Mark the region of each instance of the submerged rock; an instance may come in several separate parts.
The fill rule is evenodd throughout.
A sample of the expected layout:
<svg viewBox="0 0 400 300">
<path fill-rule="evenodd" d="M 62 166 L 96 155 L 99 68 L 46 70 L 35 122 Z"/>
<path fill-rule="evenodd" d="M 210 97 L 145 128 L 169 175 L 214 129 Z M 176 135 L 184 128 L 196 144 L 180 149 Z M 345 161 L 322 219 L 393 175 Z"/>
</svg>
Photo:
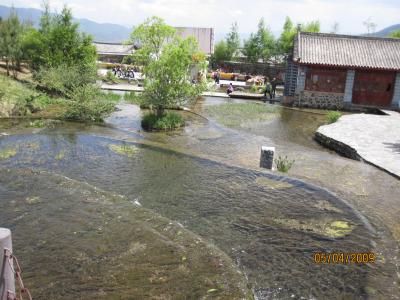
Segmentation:
<svg viewBox="0 0 400 300">
<path fill-rule="evenodd" d="M 15 148 L 9 148 L 1 150 L 0 151 L 0 160 L 5 159 L 11 158 L 12 157 L 16 155 L 17 153 L 17 149 Z"/>
</svg>

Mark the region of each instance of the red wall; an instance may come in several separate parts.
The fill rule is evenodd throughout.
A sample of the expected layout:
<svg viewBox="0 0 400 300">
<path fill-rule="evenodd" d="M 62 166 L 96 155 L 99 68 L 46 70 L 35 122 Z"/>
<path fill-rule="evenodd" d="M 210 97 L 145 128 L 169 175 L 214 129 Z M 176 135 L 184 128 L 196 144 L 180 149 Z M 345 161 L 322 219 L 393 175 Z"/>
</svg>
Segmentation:
<svg viewBox="0 0 400 300">
<path fill-rule="evenodd" d="M 305 86 L 305 90 L 312 91 L 326 92 L 337 93 L 344 93 L 345 89 L 347 70 L 339 69 L 326 68 L 316 67 L 308 67 L 307 69 Z"/>
</svg>

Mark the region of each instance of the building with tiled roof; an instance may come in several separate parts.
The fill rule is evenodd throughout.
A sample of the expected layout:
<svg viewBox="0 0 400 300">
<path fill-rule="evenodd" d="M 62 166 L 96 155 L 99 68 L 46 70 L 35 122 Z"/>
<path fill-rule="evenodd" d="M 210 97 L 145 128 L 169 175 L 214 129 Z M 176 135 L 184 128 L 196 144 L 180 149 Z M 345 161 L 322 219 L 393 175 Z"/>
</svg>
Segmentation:
<svg viewBox="0 0 400 300">
<path fill-rule="evenodd" d="M 400 39 L 383 38 L 316 33 L 307 33 L 299 32 L 295 39 L 293 53 L 289 60 L 286 75 L 285 89 L 286 101 L 298 106 L 303 106 L 323 108 L 340 108 L 353 105 L 371 106 L 400 109 Z"/>
</svg>

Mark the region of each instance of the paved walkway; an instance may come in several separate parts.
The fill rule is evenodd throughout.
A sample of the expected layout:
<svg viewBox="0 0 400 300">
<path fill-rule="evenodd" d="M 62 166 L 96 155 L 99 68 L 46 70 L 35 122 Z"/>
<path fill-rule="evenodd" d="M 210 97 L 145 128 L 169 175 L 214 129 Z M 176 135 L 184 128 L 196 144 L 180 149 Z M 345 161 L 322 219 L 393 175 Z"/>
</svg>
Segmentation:
<svg viewBox="0 0 400 300">
<path fill-rule="evenodd" d="M 322 126 L 316 131 L 326 137 L 342 143 L 354 149 L 361 158 L 370 163 L 400 178 L 400 113 L 389 111 L 384 111 L 389 115 L 355 114 L 342 116 L 336 123 L 328 125 Z"/>
<path fill-rule="evenodd" d="M 105 90 L 120 91 L 126 91 L 143 92 L 143 87 L 141 87 L 125 83 L 120 83 L 111 85 L 103 83 L 101 85 L 101 89 Z M 216 92 L 205 92 L 201 95 L 205 96 L 214 97 L 229 98 L 229 97 L 226 93 Z"/>
</svg>

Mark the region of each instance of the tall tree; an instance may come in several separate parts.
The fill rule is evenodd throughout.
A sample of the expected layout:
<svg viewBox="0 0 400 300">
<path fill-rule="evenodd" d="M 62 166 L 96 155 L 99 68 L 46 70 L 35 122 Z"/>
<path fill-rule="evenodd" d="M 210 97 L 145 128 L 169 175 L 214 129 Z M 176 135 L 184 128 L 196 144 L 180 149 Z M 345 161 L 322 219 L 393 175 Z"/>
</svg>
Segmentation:
<svg viewBox="0 0 400 300">
<path fill-rule="evenodd" d="M 176 34 L 176 30 L 172 27 L 166 24 L 163 19 L 156 16 L 154 16 L 147 19 L 141 24 L 135 28 L 131 34 L 129 41 L 141 48 L 133 53 L 134 60 L 144 65 L 149 64 L 151 60 L 157 60 L 161 57 L 162 51 L 164 47 L 168 42 L 174 38 Z"/>
<path fill-rule="evenodd" d="M 296 35 L 299 30 L 305 32 L 320 32 L 320 22 L 317 20 L 315 20 L 305 24 L 299 24 L 296 28 L 290 18 L 286 16 L 285 24 L 284 22 L 283 30 L 277 44 L 278 44 L 278 53 L 282 55 L 288 55 L 292 52 L 294 39 Z"/>
<path fill-rule="evenodd" d="M 232 25 L 229 33 L 227 34 L 226 39 L 227 52 L 228 60 L 232 60 L 233 56 L 234 58 L 240 46 L 240 39 L 238 31 L 238 26 L 236 22 L 232 24 Z"/>
<path fill-rule="evenodd" d="M 366 27 L 368 35 L 369 35 L 375 32 L 376 31 L 376 27 L 377 27 L 376 23 L 373 22 L 371 17 L 370 17 L 364 21 L 363 24 Z"/>
<path fill-rule="evenodd" d="M 10 15 L 6 20 L 1 22 L 0 31 L 0 54 L 4 57 L 6 64 L 7 71 L 7 75 L 10 75 L 10 65 L 12 69 L 14 77 L 18 76 L 17 75 L 17 70 L 19 69 L 22 58 L 23 53 L 22 48 L 22 44 L 23 26 L 20 22 L 18 17 L 14 9 L 12 9 Z"/>
<path fill-rule="evenodd" d="M 193 38 L 182 39 L 178 37 L 172 27 L 168 26 L 161 18 L 156 17 L 152 17 L 139 26 L 133 31 L 132 36 L 136 41 L 139 41 L 142 48 L 140 49 L 141 55 L 145 62 L 143 72 L 145 76 L 143 97 L 146 103 L 152 106 L 156 112 L 157 117 L 161 118 L 164 114 L 165 108 L 171 105 L 176 105 L 181 103 L 189 98 L 197 96 L 202 90 L 203 85 L 193 85 L 190 81 L 190 72 L 192 68 L 198 66 L 201 68 L 205 66 L 205 55 L 199 51 L 197 41 Z"/>
<path fill-rule="evenodd" d="M 214 50 L 214 52 L 211 57 L 211 60 L 213 64 L 219 64 L 225 61 L 229 61 L 231 57 L 230 57 L 227 44 L 225 40 L 222 40 L 216 44 Z"/>
<path fill-rule="evenodd" d="M 50 14 L 49 6 L 45 6 L 45 10 L 40 22 L 39 30 L 30 30 L 28 35 L 24 38 L 24 46 L 31 59 L 30 60 L 32 68 L 37 70 L 41 67 L 49 68 L 50 67 L 56 67 L 63 65 L 67 67 L 79 65 L 87 71 L 92 70 L 95 65 L 97 56 L 96 49 L 92 44 L 92 38 L 84 33 L 80 33 L 78 28 L 80 24 L 73 22 L 72 11 L 65 5 L 60 14 Z"/>
<path fill-rule="evenodd" d="M 251 35 L 249 39 L 244 42 L 244 53 L 249 61 L 254 63 L 261 59 L 265 62 L 271 59 L 275 55 L 276 51 L 276 46 L 275 39 L 269 28 L 267 27 L 263 18 L 262 17 L 258 24 L 258 29 L 256 33 Z"/>
</svg>

